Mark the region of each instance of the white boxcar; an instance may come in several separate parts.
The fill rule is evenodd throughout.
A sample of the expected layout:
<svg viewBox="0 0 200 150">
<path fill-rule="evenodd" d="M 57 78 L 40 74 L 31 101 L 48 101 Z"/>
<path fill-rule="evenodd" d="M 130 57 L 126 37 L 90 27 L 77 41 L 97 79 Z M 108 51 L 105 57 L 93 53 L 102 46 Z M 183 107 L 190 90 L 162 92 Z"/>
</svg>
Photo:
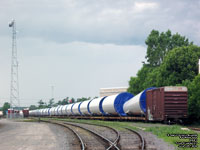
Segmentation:
<svg viewBox="0 0 200 150">
<path fill-rule="evenodd" d="M 89 105 L 89 109 L 91 113 L 91 114 L 95 116 L 96 115 L 102 115 L 103 114 L 103 110 L 102 105 L 103 101 L 106 97 L 107 96 L 98 98 L 92 100 Z"/>
<path fill-rule="evenodd" d="M 67 115 L 72 115 L 72 109 L 71 109 L 74 104 L 73 102 L 73 104 L 69 104 L 67 108 Z"/>
<path fill-rule="evenodd" d="M 90 115 L 91 114 L 89 109 L 89 105 L 92 100 L 85 100 L 87 101 L 83 101 L 80 106 L 80 109 L 81 115 Z"/>
<path fill-rule="evenodd" d="M 72 108 L 72 114 L 75 115 L 81 115 L 80 110 L 80 104 L 83 102 L 78 102 L 74 104 Z"/>
<path fill-rule="evenodd" d="M 104 99 L 102 104 L 103 112 L 104 115 L 113 115 L 126 116 L 125 111 L 124 113 L 123 107 L 124 103 L 133 97 L 133 95 L 132 94 L 127 92 L 122 92 L 124 93 L 121 93 L 114 95 L 109 96 Z"/>
<path fill-rule="evenodd" d="M 133 115 L 140 115 L 145 113 L 146 111 L 146 91 L 155 88 L 153 87 L 149 88 L 148 88 L 138 94 L 134 97 L 132 98 L 124 104 L 123 108 L 126 114 Z"/>
</svg>

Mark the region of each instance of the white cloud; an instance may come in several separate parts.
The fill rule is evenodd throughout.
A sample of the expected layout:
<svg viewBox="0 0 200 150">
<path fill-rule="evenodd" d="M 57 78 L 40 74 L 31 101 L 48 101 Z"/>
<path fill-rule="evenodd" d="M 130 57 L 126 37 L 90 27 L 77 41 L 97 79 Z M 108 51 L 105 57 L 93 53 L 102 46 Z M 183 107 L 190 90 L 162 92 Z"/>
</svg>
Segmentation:
<svg viewBox="0 0 200 150">
<path fill-rule="evenodd" d="M 69 96 L 77 97 L 82 96 L 94 96 L 98 94 L 98 88 L 110 86 L 123 86 L 127 85 L 130 76 L 134 76 L 140 67 L 145 55 L 146 50 L 144 45 L 145 40 L 152 29 L 163 31 L 171 29 L 173 33 L 177 32 L 187 37 L 196 44 L 200 44 L 199 38 L 200 38 L 199 22 L 200 14 L 199 9 L 200 5 L 200 1 L 193 1 L 192 3 L 186 0 L 171 1 L 165 0 L 161 1 L 151 0 L 138 0 L 134 1 L 130 0 L 101 0 L 97 1 L 91 0 L 59 0 L 55 1 L 27 0 L 6 0 L 0 1 L 0 39 L 1 43 L 0 48 L 0 84 L 0 99 L 3 97 L 9 97 L 10 75 L 11 29 L 8 28 L 8 23 L 13 17 L 17 21 L 18 38 L 17 42 L 20 66 L 20 91 L 22 98 L 34 99 L 32 102 L 37 98 L 46 98 L 51 95 L 50 91 L 49 84 L 55 83 L 55 89 L 56 95 L 60 97 Z M 24 100 L 25 105 L 28 102 Z"/>
<path fill-rule="evenodd" d="M 133 7 L 133 11 L 139 13 L 140 13 L 144 11 L 155 10 L 157 7 L 158 9 L 159 4 L 158 6 L 158 3 L 152 2 L 135 2 L 134 6 Z"/>
<path fill-rule="evenodd" d="M 20 91 L 21 103 L 25 105 L 36 104 L 39 99 L 43 99 L 47 102 L 51 95 L 51 84 L 55 85 L 55 96 L 57 101 L 67 96 L 72 97 L 90 97 L 98 96 L 99 92 L 99 88 L 105 87 L 122 86 L 128 86 L 128 81 L 130 77 L 136 75 L 137 70 L 140 68 L 144 59 L 146 48 L 142 46 L 106 44 L 98 44 L 81 42 L 63 43 L 54 43 L 36 38 L 18 38 L 18 58 L 20 63 L 19 70 Z M 9 100 L 10 66 L 10 53 L 7 51 L 9 43 L 7 43 L 1 48 L 4 48 L 0 52 L 0 57 L 4 52 L 5 59 L 0 61 L 4 62 L 1 66 L 5 67 L 0 69 L 4 71 L 0 79 L 1 84 L 0 89 L 1 93 L 0 98 L 4 101 Z M 0 39 L 5 41 L 7 40 L 2 38 Z M 5 69 L 6 65 L 8 69 Z"/>
</svg>

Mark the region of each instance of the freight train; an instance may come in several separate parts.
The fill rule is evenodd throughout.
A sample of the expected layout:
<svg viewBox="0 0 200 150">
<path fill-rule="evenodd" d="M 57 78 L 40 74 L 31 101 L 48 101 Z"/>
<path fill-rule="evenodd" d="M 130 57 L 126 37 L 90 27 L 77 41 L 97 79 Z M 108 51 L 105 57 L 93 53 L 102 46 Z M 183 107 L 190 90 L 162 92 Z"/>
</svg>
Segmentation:
<svg viewBox="0 0 200 150">
<path fill-rule="evenodd" d="M 130 93 L 126 92 L 121 93 L 114 95 L 97 98 L 90 100 L 64 105 L 60 105 L 56 107 L 34 110 L 30 111 L 29 114 L 30 116 L 41 117 L 66 116 L 72 118 L 76 118 L 83 119 L 81 118 L 92 119 L 118 119 L 125 120 L 129 119 L 133 120 L 158 121 L 165 121 L 163 122 L 172 121 L 181 121 L 187 118 L 187 98 L 188 100 L 187 88 L 182 86 L 168 86 L 164 87 L 157 88 L 153 87 L 146 89 L 135 96 Z"/>
</svg>

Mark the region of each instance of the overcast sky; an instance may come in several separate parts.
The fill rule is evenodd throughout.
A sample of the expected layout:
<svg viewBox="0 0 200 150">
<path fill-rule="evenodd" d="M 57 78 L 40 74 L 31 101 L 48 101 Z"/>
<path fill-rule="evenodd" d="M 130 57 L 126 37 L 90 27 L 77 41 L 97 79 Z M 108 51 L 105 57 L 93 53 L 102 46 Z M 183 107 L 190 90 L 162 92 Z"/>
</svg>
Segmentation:
<svg viewBox="0 0 200 150">
<path fill-rule="evenodd" d="M 137 71 L 141 68 L 142 63 L 145 59 L 146 49 L 145 40 L 153 28 L 154 29 L 165 32 L 169 29 L 174 33 L 178 33 L 187 37 L 197 45 L 200 45 L 200 0 L 194 0 L 190 1 L 186 0 L 90 0 L 0 0 L 0 107 L 5 101 L 9 101 L 10 94 L 11 58 L 11 38 L 12 30 L 8 27 L 8 23 L 14 18 L 17 26 L 17 43 L 19 67 L 19 77 L 20 99 L 22 107 L 37 103 L 41 99 L 48 101 L 51 96 L 51 85 L 54 85 L 54 94 L 56 101 L 68 97 L 90 97 L 99 96 L 99 89 L 110 87 L 126 87 L 131 76 L 136 76 Z"/>
</svg>

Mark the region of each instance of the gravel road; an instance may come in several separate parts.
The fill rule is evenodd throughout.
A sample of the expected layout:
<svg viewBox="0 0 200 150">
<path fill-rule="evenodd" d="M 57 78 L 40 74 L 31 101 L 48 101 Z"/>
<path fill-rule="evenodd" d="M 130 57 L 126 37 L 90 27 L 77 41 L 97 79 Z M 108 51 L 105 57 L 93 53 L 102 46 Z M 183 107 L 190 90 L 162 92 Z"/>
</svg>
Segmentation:
<svg viewBox="0 0 200 150">
<path fill-rule="evenodd" d="M 69 150 L 76 149 L 76 140 L 70 132 L 64 132 L 68 129 L 63 128 L 59 126 L 44 123 L 30 122 L 18 122 L 5 119 L 1 119 L 0 122 L 0 150 L 9 150 L 13 149 L 18 150 Z"/>
</svg>

